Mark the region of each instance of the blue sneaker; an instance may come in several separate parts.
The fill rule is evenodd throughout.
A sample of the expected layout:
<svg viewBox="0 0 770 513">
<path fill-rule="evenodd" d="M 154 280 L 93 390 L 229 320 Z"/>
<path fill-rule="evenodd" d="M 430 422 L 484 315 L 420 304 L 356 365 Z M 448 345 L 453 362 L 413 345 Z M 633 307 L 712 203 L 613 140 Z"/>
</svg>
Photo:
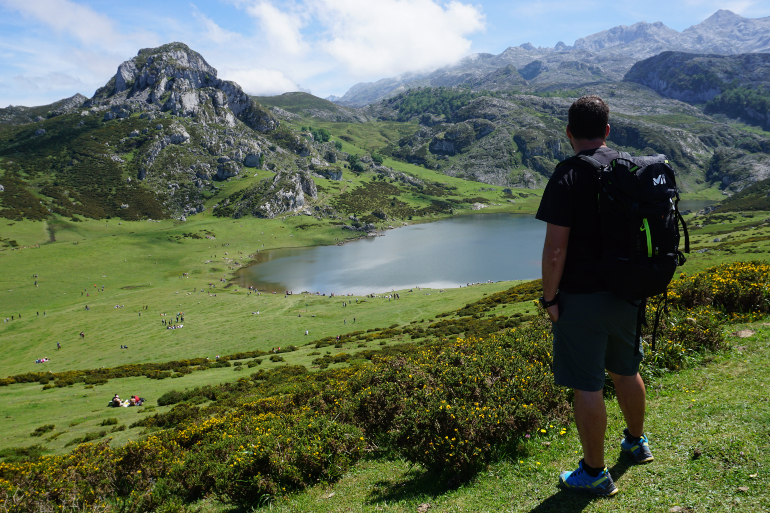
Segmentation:
<svg viewBox="0 0 770 513">
<path fill-rule="evenodd" d="M 627 428 L 625 428 L 624 433 L 625 437 L 621 443 L 621 447 L 622 451 L 631 455 L 637 463 L 646 463 L 654 460 L 654 458 L 650 451 L 647 437 L 644 435 L 637 441 L 629 441 L 631 436 Z"/>
<path fill-rule="evenodd" d="M 565 471 L 560 473 L 560 484 L 567 488 L 581 490 L 593 493 L 602 496 L 611 496 L 615 494 L 619 491 L 615 485 L 606 466 L 597 477 L 593 477 L 583 470 L 583 461 L 581 460 L 578 467 L 575 471 Z"/>
</svg>

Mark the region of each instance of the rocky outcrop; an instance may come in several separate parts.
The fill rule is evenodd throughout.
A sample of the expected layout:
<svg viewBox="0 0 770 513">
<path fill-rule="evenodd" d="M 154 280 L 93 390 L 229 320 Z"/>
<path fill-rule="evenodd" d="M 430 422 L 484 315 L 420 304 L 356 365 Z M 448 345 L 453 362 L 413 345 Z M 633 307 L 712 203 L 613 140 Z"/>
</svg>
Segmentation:
<svg viewBox="0 0 770 513">
<path fill-rule="evenodd" d="M 140 50 L 137 56 L 119 66 L 116 75 L 86 103 L 86 107 L 110 108 L 114 115 L 109 117 L 105 116 L 106 121 L 119 116 L 114 107 L 127 112 L 146 111 L 170 112 L 177 116 L 192 117 L 203 123 L 216 123 L 232 127 L 238 119 L 254 130 L 264 132 L 277 129 L 279 122 L 271 113 L 246 94 L 237 83 L 218 79 L 216 69 L 209 65 L 201 55 L 181 43 L 172 43 L 156 48 Z"/>
<path fill-rule="evenodd" d="M 770 156 L 765 153 L 754 153 L 738 148 L 723 148 L 715 150 L 706 173 L 707 180 L 719 183 L 722 189 L 731 192 L 739 192 L 754 183 L 770 177 Z"/>
<path fill-rule="evenodd" d="M 243 165 L 247 167 L 253 167 L 258 168 L 261 164 L 261 154 L 257 153 L 248 153 L 245 157 L 243 161 Z"/>
<path fill-rule="evenodd" d="M 141 167 L 137 176 L 140 180 L 144 179 L 148 171 L 153 165 L 157 157 L 165 147 L 171 144 L 184 144 L 189 142 L 190 136 L 181 124 L 176 123 L 171 125 L 168 134 L 155 142 L 149 147 L 144 158 L 144 165 Z"/>
<path fill-rule="evenodd" d="M 271 218 L 300 209 L 305 206 L 308 198 L 317 199 L 317 189 L 315 183 L 307 173 L 300 172 L 296 173 L 278 172 L 272 180 L 264 180 L 242 194 L 241 200 L 233 200 L 234 206 L 227 203 L 219 206 L 220 210 L 228 213 L 232 210 L 232 217 L 239 218 L 248 215 L 264 218 Z"/>
<path fill-rule="evenodd" d="M 625 76 L 624 80 L 641 84 L 651 88 L 664 96 L 686 102 L 705 102 L 713 99 L 728 88 L 741 87 L 755 89 L 761 85 L 770 83 L 770 54 L 748 54 L 728 56 L 718 55 L 705 55 L 677 52 L 666 52 L 636 63 Z"/>
<path fill-rule="evenodd" d="M 227 160 L 227 161 L 220 163 L 217 168 L 216 178 L 220 180 L 225 180 L 232 177 L 239 175 L 242 169 L 240 165 L 236 162 L 231 160 Z"/>
</svg>

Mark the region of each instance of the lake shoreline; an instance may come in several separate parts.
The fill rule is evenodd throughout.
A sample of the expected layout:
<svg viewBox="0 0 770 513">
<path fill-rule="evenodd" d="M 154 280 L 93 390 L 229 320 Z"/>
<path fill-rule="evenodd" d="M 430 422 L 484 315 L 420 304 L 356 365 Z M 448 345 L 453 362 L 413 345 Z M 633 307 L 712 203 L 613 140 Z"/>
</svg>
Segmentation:
<svg viewBox="0 0 770 513">
<path fill-rule="evenodd" d="M 546 225 L 535 219 L 531 212 L 474 212 L 431 220 L 436 224 L 446 223 L 439 229 L 418 229 L 424 222 L 396 226 L 377 232 L 380 237 L 392 232 L 385 240 L 365 235 L 335 242 L 334 246 L 342 247 L 367 239 L 377 239 L 377 247 L 366 244 L 341 252 L 334 251 L 331 244 L 276 248 L 249 255 L 250 260 L 232 272 L 229 283 L 261 292 L 284 292 L 288 290 L 328 291 L 340 295 L 346 294 L 363 295 L 372 291 L 390 291 L 417 287 L 443 289 L 466 287 L 470 283 L 484 283 L 539 278 L 539 265 Z M 412 228 L 393 240 L 391 235 L 402 231 L 395 228 Z M 268 265 L 257 270 L 258 265 Z"/>
</svg>

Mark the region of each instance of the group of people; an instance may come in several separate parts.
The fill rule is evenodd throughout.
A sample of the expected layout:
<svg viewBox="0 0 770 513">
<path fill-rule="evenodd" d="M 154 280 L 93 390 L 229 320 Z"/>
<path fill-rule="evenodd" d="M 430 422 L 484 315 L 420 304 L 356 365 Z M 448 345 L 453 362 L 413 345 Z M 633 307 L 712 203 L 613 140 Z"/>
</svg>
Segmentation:
<svg viewBox="0 0 770 513">
<path fill-rule="evenodd" d="M 45 363 L 49 361 L 49 357 L 48 359 L 47 357 L 45 358 L 36 359 L 35 362 L 37 364 L 41 363 Z"/>
<path fill-rule="evenodd" d="M 130 398 L 125 400 L 121 400 L 118 394 L 116 393 L 110 402 L 108 406 L 113 407 L 120 407 L 141 406 L 145 400 L 144 398 L 141 398 L 135 395 L 131 396 Z"/>
</svg>

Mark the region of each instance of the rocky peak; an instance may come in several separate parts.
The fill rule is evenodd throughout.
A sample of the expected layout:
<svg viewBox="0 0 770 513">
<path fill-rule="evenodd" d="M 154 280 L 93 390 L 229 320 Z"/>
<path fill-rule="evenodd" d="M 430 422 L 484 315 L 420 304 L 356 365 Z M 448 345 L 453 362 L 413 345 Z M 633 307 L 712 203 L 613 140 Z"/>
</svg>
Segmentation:
<svg viewBox="0 0 770 513">
<path fill-rule="evenodd" d="M 735 54 L 753 52 L 770 53 L 770 18 L 748 19 L 727 10 L 719 10 L 706 20 L 683 31 L 681 35 L 686 42 L 689 50 L 699 52 L 708 53 Z"/>
<path fill-rule="evenodd" d="M 679 32 L 669 28 L 660 22 L 648 23 L 643 21 L 629 26 L 622 25 L 576 40 L 574 47 L 581 50 L 598 51 L 607 48 L 625 45 L 641 40 L 647 44 L 655 44 L 674 45 L 678 46 L 677 41 L 680 36 Z"/>
<path fill-rule="evenodd" d="M 163 79 L 186 79 L 197 88 L 205 87 L 216 81 L 217 71 L 207 63 L 202 56 L 182 43 L 171 43 L 157 48 L 143 49 L 138 52 L 137 57 L 121 64 L 118 68 L 115 78 L 114 93 L 119 93 L 133 87 L 137 91 L 152 85 Z"/>
<path fill-rule="evenodd" d="M 86 106 L 127 112 L 162 111 L 185 117 L 193 117 L 203 123 L 216 123 L 233 127 L 238 119 L 255 130 L 266 131 L 276 129 L 279 123 L 270 112 L 248 96 L 237 83 L 218 79 L 216 69 L 209 65 L 201 55 L 182 43 L 171 43 L 159 47 L 140 50 L 136 57 L 124 62 L 119 66 L 115 75 L 106 85 L 98 90 Z"/>
</svg>

